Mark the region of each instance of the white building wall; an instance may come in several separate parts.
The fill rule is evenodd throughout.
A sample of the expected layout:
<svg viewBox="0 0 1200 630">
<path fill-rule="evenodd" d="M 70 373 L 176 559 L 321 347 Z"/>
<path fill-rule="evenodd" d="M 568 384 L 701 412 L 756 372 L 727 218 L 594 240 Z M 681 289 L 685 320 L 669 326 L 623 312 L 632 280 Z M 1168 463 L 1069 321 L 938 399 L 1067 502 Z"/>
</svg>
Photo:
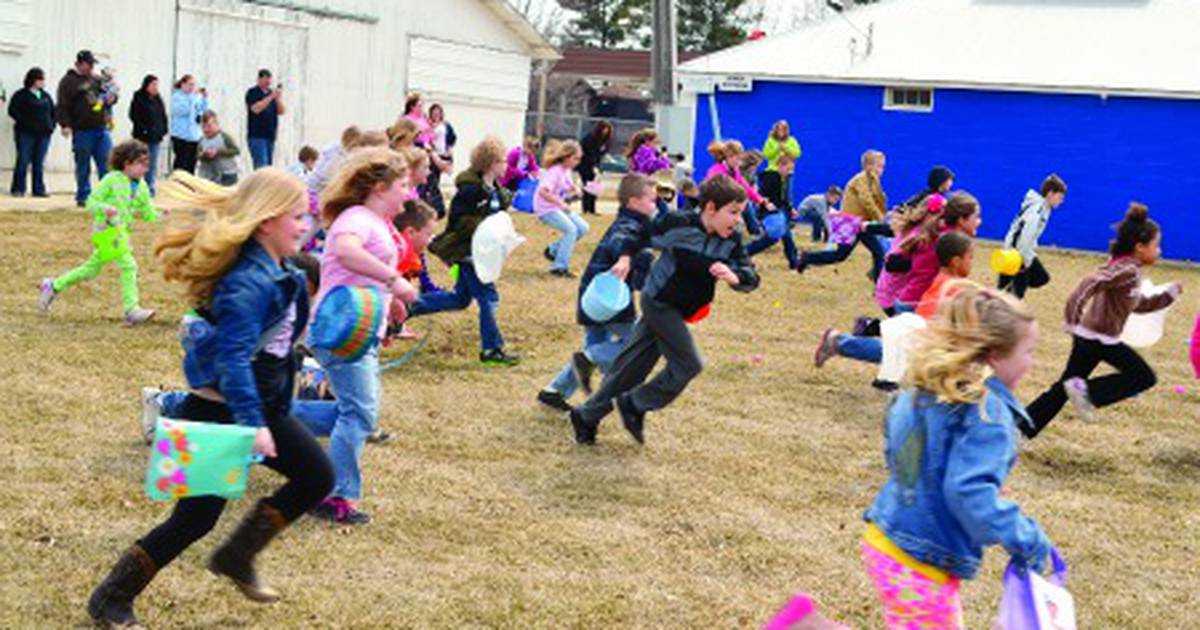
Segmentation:
<svg viewBox="0 0 1200 630">
<path fill-rule="evenodd" d="M 469 149 L 486 134 L 498 134 L 508 145 L 518 142 L 522 131 L 530 61 L 528 45 L 478 0 L 439 0 L 436 12 L 420 0 L 319 0 L 308 4 L 379 17 L 374 24 L 250 4 L 237 0 L 182 0 L 177 41 L 175 3 L 167 0 L 106 0 L 100 3 L 71 0 L 0 0 L 0 80 L 9 95 L 20 87 L 25 71 L 36 64 L 47 71 L 47 88 L 52 94 L 79 49 L 86 48 L 117 69 L 122 91 L 115 113 L 114 143 L 131 136 L 128 105 L 144 74 L 157 74 L 169 108 L 170 85 L 178 74 L 193 74 L 209 91 L 210 106 L 220 115 L 224 128 L 245 145 L 245 91 L 254 84 L 257 68 L 268 67 L 283 85 L 288 112 L 281 120 L 275 163 L 290 164 L 303 143 L 320 147 L 337 140 L 346 125 L 382 129 L 397 119 L 410 85 L 409 48 L 413 36 L 437 40 L 523 60 L 523 72 L 506 74 L 498 92 L 521 94 L 520 104 L 505 97 L 484 98 L 474 90 L 439 83 L 426 97 L 427 102 L 441 101 L 459 136 L 457 167 L 464 166 Z M 72 190 L 70 142 L 56 132 L 47 160 L 53 191 Z M 14 158 L 11 119 L 0 122 L 0 166 L 6 178 Z M 243 168 L 249 170 L 248 155 L 243 155 Z M 165 149 L 161 171 L 167 166 Z"/>
</svg>

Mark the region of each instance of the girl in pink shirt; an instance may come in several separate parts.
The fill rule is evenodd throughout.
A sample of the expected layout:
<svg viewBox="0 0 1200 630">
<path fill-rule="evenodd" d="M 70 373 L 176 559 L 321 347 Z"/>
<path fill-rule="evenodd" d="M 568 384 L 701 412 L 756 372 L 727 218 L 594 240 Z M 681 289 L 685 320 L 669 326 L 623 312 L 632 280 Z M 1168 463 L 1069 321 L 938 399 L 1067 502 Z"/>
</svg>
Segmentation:
<svg viewBox="0 0 1200 630">
<path fill-rule="evenodd" d="M 745 190 L 750 201 L 768 211 L 775 211 L 774 204 L 761 196 L 757 190 L 747 182 L 740 171 L 740 163 L 744 148 L 742 144 L 736 140 L 723 141 L 715 141 L 709 145 L 708 151 L 716 162 L 706 173 L 705 180 L 721 173 L 732 178 Z"/>
<path fill-rule="evenodd" d="M 364 442 L 377 426 L 380 387 L 378 373 L 378 342 L 385 333 L 389 315 L 402 317 L 408 304 L 416 299 L 417 291 L 397 270 L 403 239 L 399 239 L 391 222 L 408 193 L 408 167 L 402 155 L 384 148 L 369 148 L 353 152 L 322 194 L 322 217 L 327 224 L 327 244 L 322 259 L 320 289 L 314 301 L 314 316 L 330 316 L 320 310 L 328 291 L 341 286 L 379 288 L 385 295 L 385 315 L 368 351 L 359 359 L 350 361 L 335 355 L 327 349 L 314 347 L 312 352 L 325 370 L 338 397 L 336 421 L 330 437 L 329 454 L 334 466 L 336 480 L 332 494 L 313 511 L 314 516 L 340 523 L 356 525 L 368 522 L 370 517 L 357 509 L 362 484 L 359 460 Z"/>
<path fill-rule="evenodd" d="M 875 300 L 889 316 L 894 315 L 897 297 L 907 280 L 908 273 L 911 269 L 911 252 L 917 245 L 916 241 L 929 236 L 927 225 L 935 225 L 940 219 L 940 215 L 946 201 L 939 193 L 928 197 L 915 206 L 904 212 L 899 212 L 894 216 L 892 228 L 896 235 L 888 252 L 884 268 L 876 284 Z"/>
<path fill-rule="evenodd" d="M 589 231 L 589 224 L 570 209 L 569 200 L 580 195 L 582 191 L 572 181 L 571 172 L 581 161 L 583 154 L 579 143 L 573 140 L 547 146 L 544 162 L 544 169 L 539 179 L 538 189 L 533 202 L 534 214 L 545 224 L 562 233 L 561 238 L 546 248 L 544 256 L 552 262 L 550 275 L 569 278 L 575 277 L 568 268 L 575 243 Z"/>
<path fill-rule="evenodd" d="M 431 124 L 425 115 L 422 97 L 418 93 L 413 93 L 408 96 L 405 103 L 405 112 L 403 117 L 410 120 L 416 124 L 418 128 L 417 142 L 423 146 L 431 146 L 433 141 L 433 129 Z"/>
<path fill-rule="evenodd" d="M 917 239 L 910 253 L 912 264 L 905 281 L 896 296 L 898 310 L 913 310 L 936 277 L 939 267 L 935 246 L 937 238 L 940 234 L 950 231 L 957 231 L 974 238 L 981 223 L 981 212 L 979 202 L 967 192 L 957 192 L 950 198 L 941 214 L 941 221 L 925 227 L 923 238 Z"/>
</svg>

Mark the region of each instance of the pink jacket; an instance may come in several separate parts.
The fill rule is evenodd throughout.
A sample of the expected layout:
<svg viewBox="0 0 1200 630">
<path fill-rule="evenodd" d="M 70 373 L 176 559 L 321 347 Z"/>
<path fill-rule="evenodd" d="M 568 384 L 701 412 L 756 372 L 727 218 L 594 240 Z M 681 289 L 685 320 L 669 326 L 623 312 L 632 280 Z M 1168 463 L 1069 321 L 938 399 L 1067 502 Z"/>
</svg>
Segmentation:
<svg viewBox="0 0 1200 630">
<path fill-rule="evenodd" d="M 705 180 L 713 177 L 718 174 L 723 174 L 729 176 L 746 190 L 749 200 L 758 205 L 762 205 L 765 200 L 745 179 L 736 169 L 731 173 L 729 168 L 723 162 L 719 162 L 710 167 L 706 174 Z"/>
<path fill-rule="evenodd" d="M 500 179 L 501 186 L 511 187 L 513 183 L 527 177 L 538 178 L 540 169 L 536 156 L 519 145 L 509 150 L 506 159 L 507 170 Z"/>
<path fill-rule="evenodd" d="M 1200 379 L 1200 315 L 1197 315 L 1195 326 L 1190 342 L 1190 358 L 1196 378 Z"/>
<path fill-rule="evenodd" d="M 880 306 L 885 309 L 893 307 L 896 303 L 898 294 L 905 284 L 909 272 L 893 272 L 883 269 L 876 284 L 875 299 Z M 913 234 L 911 230 L 902 236 L 894 238 L 886 256 L 899 253 L 901 245 Z"/>
</svg>

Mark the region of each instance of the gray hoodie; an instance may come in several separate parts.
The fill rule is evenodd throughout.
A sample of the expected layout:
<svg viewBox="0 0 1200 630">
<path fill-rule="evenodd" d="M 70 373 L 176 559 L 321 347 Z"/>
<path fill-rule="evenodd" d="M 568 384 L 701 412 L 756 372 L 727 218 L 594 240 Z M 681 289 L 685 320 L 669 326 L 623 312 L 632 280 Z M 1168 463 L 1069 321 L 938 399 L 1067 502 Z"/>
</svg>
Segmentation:
<svg viewBox="0 0 1200 630">
<path fill-rule="evenodd" d="M 1016 249 L 1021 253 L 1023 267 L 1028 267 L 1036 257 L 1036 250 L 1039 238 L 1045 229 L 1052 210 L 1039 193 L 1033 190 L 1028 190 L 1018 215 L 1012 223 L 1005 239 L 1005 246 Z"/>
</svg>

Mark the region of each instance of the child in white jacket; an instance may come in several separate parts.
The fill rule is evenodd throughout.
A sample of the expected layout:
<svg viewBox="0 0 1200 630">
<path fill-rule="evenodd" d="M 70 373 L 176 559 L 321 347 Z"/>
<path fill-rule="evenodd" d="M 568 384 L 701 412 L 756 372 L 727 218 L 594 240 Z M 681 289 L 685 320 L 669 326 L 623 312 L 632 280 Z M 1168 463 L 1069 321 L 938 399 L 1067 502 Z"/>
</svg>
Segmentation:
<svg viewBox="0 0 1200 630">
<path fill-rule="evenodd" d="M 1036 255 L 1038 240 L 1045 229 L 1052 211 L 1064 202 L 1066 191 L 1066 184 L 1057 174 L 1051 174 L 1042 183 L 1040 193 L 1029 189 L 1021 206 L 1021 210 L 1011 225 L 1005 239 L 1005 246 L 1019 251 L 1022 258 L 1022 268 L 1014 275 L 1000 275 L 998 287 L 1011 293 L 1019 298 L 1023 298 L 1027 288 L 1038 288 L 1048 283 L 1050 278 L 1047 272 Z"/>
</svg>

